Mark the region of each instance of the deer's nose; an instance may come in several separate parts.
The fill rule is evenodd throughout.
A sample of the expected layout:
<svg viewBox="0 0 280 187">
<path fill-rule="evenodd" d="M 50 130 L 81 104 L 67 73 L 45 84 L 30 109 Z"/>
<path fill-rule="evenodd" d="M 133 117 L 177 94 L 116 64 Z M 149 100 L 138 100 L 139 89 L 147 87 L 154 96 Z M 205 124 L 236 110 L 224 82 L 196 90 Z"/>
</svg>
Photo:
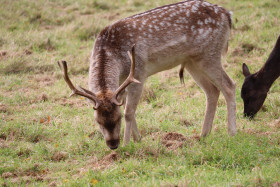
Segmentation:
<svg viewBox="0 0 280 187">
<path fill-rule="evenodd" d="M 115 139 L 117 140 L 112 140 L 106 141 L 107 146 L 111 149 L 114 150 L 112 149 L 117 149 L 119 145 L 120 141 L 119 139 Z"/>
<path fill-rule="evenodd" d="M 244 117 L 246 117 L 252 120 L 254 117 L 255 115 L 256 114 L 251 112 L 251 113 L 244 112 Z"/>
</svg>

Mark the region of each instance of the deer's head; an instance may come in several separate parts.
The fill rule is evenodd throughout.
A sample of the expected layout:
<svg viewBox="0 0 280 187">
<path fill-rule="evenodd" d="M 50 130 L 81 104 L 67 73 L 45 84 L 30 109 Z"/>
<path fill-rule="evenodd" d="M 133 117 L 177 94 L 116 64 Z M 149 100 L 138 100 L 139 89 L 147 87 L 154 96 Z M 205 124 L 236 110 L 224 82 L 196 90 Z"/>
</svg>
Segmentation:
<svg viewBox="0 0 280 187">
<path fill-rule="evenodd" d="M 267 91 L 268 91 L 263 85 L 258 83 L 258 81 L 259 81 L 255 75 L 250 73 L 248 66 L 244 63 L 242 68 L 243 70 L 243 74 L 245 77 L 244 83 L 243 83 L 241 91 L 241 96 L 243 100 L 244 106 L 244 114 L 246 117 L 253 118 L 258 111 L 259 111 L 263 104 L 267 96 Z"/>
<path fill-rule="evenodd" d="M 58 64 L 63 73 L 64 78 L 66 82 L 72 91 L 71 95 L 79 95 L 87 98 L 94 103 L 93 109 L 95 110 L 94 115 L 95 120 L 99 124 L 101 132 L 103 135 L 107 145 L 110 149 L 114 149 L 118 148 L 120 142 L 120 138 L 121 120 L 122 116 L 120 107 L 125 102 L 118 102 L 118 98 L 120 94 L 131 82 L 140 83 L 138 80 L 134 79 L 135 61 L 135 49 L 133 45 L 131 52 L 129 50 L 128 54 L 131 60 L 131 66 L 130 73 L 128 77 L 117 90 L 113 91 L 109 90 L 103 90 L 96 94 L 88 90 L 81 87 L 75 88 L 68 76 L 67 69 L 67 65 L 66 61 L 59 61 Z"/>
</svg>

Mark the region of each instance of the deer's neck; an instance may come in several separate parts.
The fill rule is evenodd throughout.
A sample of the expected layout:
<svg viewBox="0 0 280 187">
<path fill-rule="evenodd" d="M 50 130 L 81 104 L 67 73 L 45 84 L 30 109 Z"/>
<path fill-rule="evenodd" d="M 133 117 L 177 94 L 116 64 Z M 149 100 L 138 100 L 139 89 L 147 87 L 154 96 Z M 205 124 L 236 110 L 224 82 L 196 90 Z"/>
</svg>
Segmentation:
<svg viewBox="0 0 280 187">
<path fill-rule="evenodd" d="M 264 66 L 260 69 L 260 71 L 256 73 L 256 76 L 258 80 L 259 84 L 263 85 L 267 90 L 269 90 L 273 83 L 280 75 L 280 46 L 278 45 L 276 45 L 276 46 L 271 53 L 267 61 Z"/>
<path fill-rule="evenodd" d="M 89 71 L 89 89 L 95 93 L 101 92 L 114 91 L 119 87 L 120 68 L 116 61 L 112 60 L 110 54 L 105 49 L 101 48 L 101 49 L 97 51 L 97 50 L 94 51 L 91 57 L 91 61 Z"/>
</svg>

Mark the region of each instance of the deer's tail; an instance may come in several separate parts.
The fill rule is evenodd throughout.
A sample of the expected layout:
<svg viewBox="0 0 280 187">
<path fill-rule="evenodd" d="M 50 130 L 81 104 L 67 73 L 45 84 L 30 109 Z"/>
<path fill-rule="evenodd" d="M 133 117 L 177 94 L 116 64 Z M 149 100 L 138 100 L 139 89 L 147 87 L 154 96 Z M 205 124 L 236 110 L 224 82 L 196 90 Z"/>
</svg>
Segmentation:
<svg viewBox="0 0 280 187">
<path fill-rule="evenodd" d="M 184 78 L 184 71 L 185 67 L 184 64 L 181 64 L 181 67 L 179 71 L 179 75 L 180 81 L 182 85 L 185 85 Z"/>
</svg>

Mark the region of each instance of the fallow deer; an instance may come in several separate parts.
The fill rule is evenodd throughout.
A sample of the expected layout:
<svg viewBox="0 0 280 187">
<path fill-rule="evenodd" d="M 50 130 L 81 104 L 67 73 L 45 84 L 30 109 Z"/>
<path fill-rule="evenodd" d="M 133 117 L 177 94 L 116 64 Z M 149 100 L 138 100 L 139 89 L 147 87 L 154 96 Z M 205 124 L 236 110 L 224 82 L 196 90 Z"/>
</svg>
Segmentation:
<svg viewBox="0 0 280 187">
<path fill-rule="evenodd" d="M 155 73 L 173 68 L 179 65 L 185 67 L 197 83 L 205 92 L 207 99 L 207 103 L 206 112 L 201 135 L 206 136 L 211 130 L 220 91 L 222 91 L 227 103 L 228 117 L 228 133 L 233 136 L 236 132 L 236 119 L 235 84 L 229 77 L 224 70 L 221 64 L 221 56 L 227 49 L 231 25 L 231 13 L 220 6 L 214 5 L 204 1 L 196 0 L 185 1 L 160 7 L 126 18 L 120 20 L 112 24 L 101 31 L 97 37 L 91 54 L 89 72 L 89 90 L 82 88 L 76 89 L 67 76 L 66 62 L 60 62 L 61 67 L 64 71 L 65 80 L 73 91 L 74 94 L 80 95 L 89 99 L 94 103 L 95 112 L 94 116 L 101 129 L 103 135 L 109 148 L 115 149 L 119 146 L 120 138 L 121 119 L 122 117 L 120 106 L 125 103 L 124 117 L 125 121 L 124 140 L 123 144 L 125 145 L 130 142 L 131 132 L 135 141 L 140 140 L 140 135 L 136 124 L 135 113 L 143 88 L 144 83 L 147 78 Z"/>
<path fill-rule="evenodd" d="M 241 96 L 243 100 L 244 106 L 244 115 L 250 118 L 253 118 L 258 111 L 259 111 L 263 104 L 267 96 L 267 94 L 273 83 L 280 75 L 280 36 L 279 36 L 274 48 L 271 53 L 268 59 L 261 69 L 257 72 L 253 74 L 250 73 L 248 66 L 244 63 L 242 67 L 245 78 L 242 88 L 241 92 Z"/>
</svg>

